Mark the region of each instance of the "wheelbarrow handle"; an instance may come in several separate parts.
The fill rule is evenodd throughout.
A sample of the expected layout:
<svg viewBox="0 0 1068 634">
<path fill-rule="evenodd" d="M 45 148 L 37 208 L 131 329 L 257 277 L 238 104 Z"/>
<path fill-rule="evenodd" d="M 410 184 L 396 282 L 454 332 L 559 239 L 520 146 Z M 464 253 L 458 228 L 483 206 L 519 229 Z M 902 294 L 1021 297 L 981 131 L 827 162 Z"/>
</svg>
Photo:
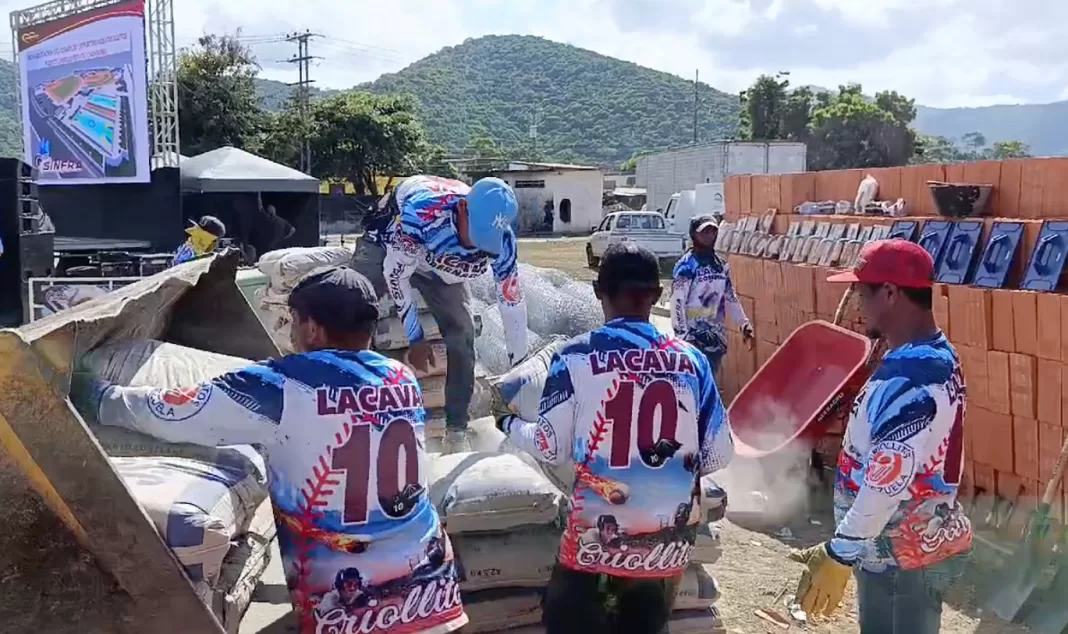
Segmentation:
<svg viewBox="0 0 1068 634">
<path fill-rule="evenodd" d="M 855 289 L 850 285 L 843 294 L 835 313 L 832 324 L 839 327 L 845 315 L 845 312 L 852 298 Z"/>
</svg>

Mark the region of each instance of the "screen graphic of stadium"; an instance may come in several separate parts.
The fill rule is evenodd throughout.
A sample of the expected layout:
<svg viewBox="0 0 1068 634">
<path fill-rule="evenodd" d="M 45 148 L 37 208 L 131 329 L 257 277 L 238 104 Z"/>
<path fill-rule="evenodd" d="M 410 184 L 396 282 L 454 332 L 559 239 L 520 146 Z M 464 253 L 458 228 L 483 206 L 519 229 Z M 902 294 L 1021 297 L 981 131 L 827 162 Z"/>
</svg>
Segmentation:
<svg viewBox="0 0 1068 634">
<path fill-rule="evenodd" d="M 19 30 L 19 57 L 23 96 L 23 131 L 27 160 L 38 167 L 41 184 L 64 183 L 148 182 L 149 177 L 147 107 L 144 43 L 144 6 L 142 0 L 134 0 L 113 5 Z"/>
<path fill-rule="evenodd" d="M 80 165 L 70 167 L 85 169 L 103 177 L 109 167 L 118 167 L 130 160 L 130 102 L 127 77 L 132 75 L 131 69 L 127 66 L 122 68 L 82 70 L 66 77 L 38 85 L 34 91 L 33 105 L 40 117 L 47 120 L 67 148 L 84 157 Z M 39 160 L 51 156 L 51 139 L 43 138 L 37 150 Z M 66 170 L 58 166 L 61 173 Z"/>
</svg>

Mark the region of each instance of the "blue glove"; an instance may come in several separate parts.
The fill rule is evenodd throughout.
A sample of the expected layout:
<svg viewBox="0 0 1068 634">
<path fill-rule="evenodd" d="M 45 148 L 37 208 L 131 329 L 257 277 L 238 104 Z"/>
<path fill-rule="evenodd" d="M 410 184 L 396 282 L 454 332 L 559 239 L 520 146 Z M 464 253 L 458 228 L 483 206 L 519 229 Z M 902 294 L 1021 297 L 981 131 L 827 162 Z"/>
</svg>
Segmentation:
<svg viewBox="0 0 1068 634">
<path fill-rule="evenodd" d="M 72 374 L 69 398 L 77 411 L 88 422 L 99 423 L 98 416 L 99 407 L 105 392 L 114 385 L 107 381 L 101 380 L 89 373 L 80 371 L 76 371 Z"/>
</svg>

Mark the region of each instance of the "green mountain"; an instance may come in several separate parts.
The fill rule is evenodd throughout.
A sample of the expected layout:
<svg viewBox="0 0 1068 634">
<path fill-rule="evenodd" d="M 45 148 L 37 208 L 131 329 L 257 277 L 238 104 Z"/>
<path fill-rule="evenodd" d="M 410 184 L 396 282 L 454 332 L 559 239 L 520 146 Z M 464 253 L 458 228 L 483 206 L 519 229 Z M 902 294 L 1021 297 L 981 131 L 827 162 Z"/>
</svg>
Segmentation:
<svg viewBox="0 0 1068 634">
<path fill-rule="evenodd" d="M 472 137 L 488 136 L 504 147 L 530 151 L 528 131 L 536 110 L 538 114 L 538 152 L 542 157 L 616 165 L 638 151 L 690 144 L 693 137 L 693 86 L 691 81 L 572 46 L 530 36 L 506 35 L 471 39 L 428 56 L 399 71 L 355 88 L 377 92 L 408 92 L 418 99 L 431 139 L 453 151 L 461 151 Z M 1043 104 L 940 109 L 919 106 L 914 127 L 923 133 L 957 139 L 971 132 L 981 132 L 989 142 L 1017 139 L 1028 144 L 1036 155 L 1068 155 L 1068 101 Z M 737 97 L 701 84 L 699 100 L 699 136 L 703 140 L 731 137 L 737 129 Z M 279 109 L 290 92 L 283 83 L 263 80 L 260 85 L 265 107 Z"/>
<path fill-rule="evenodd" d="M 20 137 L 21 133 L 20 118 L 17 103 L 18 82 L 16 76 L 14 64 L 5 60 L 0 59 L 0 156 L 7 157 L 14 157 L 20 155 L 21 145 Z"/>
<path fill-rule="evenodd" d="M 924 133 L 957 139 L 971 132 L 978 132 L 984 135 L 988 143 L 1000 141 L 1019 140 L 1029 145 L 1035 156 L 1059 156 L 1068 155 L 1068 100 L 1045 104 L 1000 105 L 975 108 L 932 108 L 918 106 L 914 127 Z"/>
<path fill-rule="evenodd" d="M 694 135 L 694 88 L 691 81 L 575 47 L 532 36 L 505 35 L 469 39 L 460 45 L 446 48 L 401 70 L 356 88 L 379 93 L 409 93 L 417 99 L 431 140 L 454 152 L 462 151 L 471 139 L 485 136 L 494 139 L 498 146 L 531 154 L 534 149 L 529 128 L 537 118 L 537 154 L 548 159 L 617 165 L 637 151 L 690 144 Z M 737 129 L 738 107 L 736 96 L 699 84 L 697 113 L 699 138 L 705 141 L 733 136 Z M 286 98 L 276 82 L 260 82 L 265 106 L 276 106 Z"/>
</svg>

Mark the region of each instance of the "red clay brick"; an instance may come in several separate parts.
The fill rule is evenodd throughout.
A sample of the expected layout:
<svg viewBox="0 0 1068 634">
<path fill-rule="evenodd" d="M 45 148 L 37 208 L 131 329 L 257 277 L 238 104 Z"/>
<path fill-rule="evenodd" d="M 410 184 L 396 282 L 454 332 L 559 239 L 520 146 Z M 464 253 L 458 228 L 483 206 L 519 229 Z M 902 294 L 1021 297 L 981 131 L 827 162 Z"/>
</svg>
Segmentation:
<svg viewBox="0 0 1068 634">
<path fill-rule="evenodd" d="M 972 441 L 972 451 L 976 461 L 990 466 L 997 470 L 1012 473 L 1014 461 L 1013 448 L 1013 424 L 1010 416 L 988 411 L 981 408 L 971 408 L 968 417 L 968 424 L 973 426 Z"/>
<path fill-rule="evenodd" d="M 1064 440 L 1064 433 L 1060 426 L 1039 422 L 1039 479 L 1046 482 L 1052 477 L 1053 469 L 1057 460 L 1061 446 Z"/>
<path fill-rule="evenodd" d="M 1055 360 L 1059 361 L 1062 357 L 1061 304 L 1061 297 L 1055 294 L 1045 293 L 1039 293 L 1036 298 L 1037 318 L 1037 355 L 1040 359 Z"/>
<path fill-rule="evenodd" d="M 1044 359 L 1039 359 L 1037 363 L 1037 416 L 1038 420 L 1056 425 L 1060 425 L 1062 414 L 1062 364 L 1058 362 Z"/>
<path fill-rule="evenodd" d="M 956 346 L 966 383 L 968 404 L 980 407 L 989 407 L 989 381 L 987 373 L 987 350 L 978 350 L 969 346 Z"/>
<path fill-rule="evenodd" d="M 1009 354 L 997 351 L 987 351 L 988 400 L 989 409 L 994 412 L 1007 415 L 1011 413 L 1010 373 L 1009 366 Z"/>
<path fill-rule="evenodd" d="M 993 349 L 1004 352 L 1016 352 L 1013 321 L 1013 304 L 1011 291 L 1003 290 L 995 290 L 991 292 L 992 338 Z"/>
<path fill-rule="evenodd" d="M 1034 419 L 1036 415 L 1036 392 L 1035 387 L 1036 383 L 1037 361 L 1035 357 L 1029 355 L 1013 353 L 1009 355 L 1010 369 L 1011 415 Z"/>
<path fill-rule="evenodd" d="M 1038 422 L 1027 418 L 1013 417 L 1014 472 L 1018 475 L 1025 478 L 1035 480 L 1039 479 L 1039 435 Z"/>
<path fill-rule="evenodd" d="M 976 461 L 971 461 L 974 480 L 974 486 L 979 494 L 980 490 L 984 495 L 993 496 L 996 492 L 996 480 L 994 468 L 986 464 Z"/>
<path fill-rule="evenodd" d="M 1011 291 L 1013 304 L 1013 321 L 1015 345 L 1016 352 L 1033 356 L 1037 356 L 1037 293 L 1029 291 Z"/>
</svg>

